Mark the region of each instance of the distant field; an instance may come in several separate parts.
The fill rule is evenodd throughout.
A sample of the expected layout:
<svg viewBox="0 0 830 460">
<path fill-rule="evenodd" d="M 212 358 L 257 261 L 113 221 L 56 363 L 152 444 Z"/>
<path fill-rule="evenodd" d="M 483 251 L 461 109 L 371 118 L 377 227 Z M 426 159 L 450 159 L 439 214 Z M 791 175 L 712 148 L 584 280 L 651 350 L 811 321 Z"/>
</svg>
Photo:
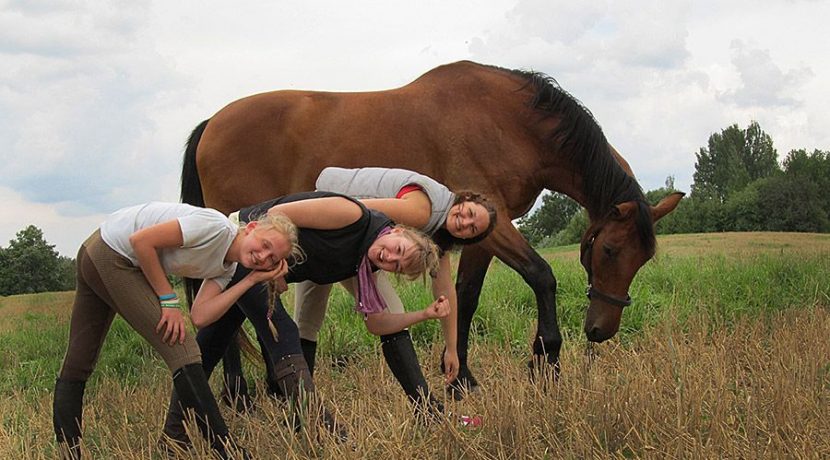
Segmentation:
<svg viewBox="0 0 830 460">
<path fill-rule="evenodd" d="M 577 246 L 541 250 L 557 275 L 559 321 L 567 341 L 562 354 L 563 377 L 556 383 L 544 378 L 529 381 L 525 364 L 535 326 L 536 308 L 532 293 L 519 276 L 495 260 L 487 278 L 471 336 L 471 367 L 484 388 L 460 403 L 449 403 L 454 414 L 479 414 L 485 422 L 480 429 L 462 428 L 452 417 L 444 423 L 425 427 L 415 424 L 402 394 L 383 363 L 377 340 L 366 333 L 345 292 L 336 290 L 320 343 L 322 358 L 316 378 L 321 396 L 346 422 L 353 436 L 346 445 L 320 435 L 315 424 L 296 435 L 281 423 L 284 406 L 261 398 L 256 413 L 241 417 L 225 411 L 232 429 L 258 458 L 471 458 L 762 458 L 830 458 L 830 244 L 830 234 L 728 233 L 659 236 L 657 257 L 641 270 L 630 289 L 635 303 L 626 310 L 618 337 L 593 348 L 594 358 L 589 361 L 581 328 L 585 305 L 585 275 L 578 263 Z M 0 458 L 54 458 L 50 392 L 65 348 L 72 292 L 0 297 Z M 91 458 L 153 458 L 170 387 L 168 372 L 152 350 L 119 319 L 114 324 L 87 393 L 85 409 L 85 443 Z M 437 323 L 419 325 L 412 331 L 433 390 L 442 388 L 437 369 L 440 330 Z M 405 305 L 424 306 L 429 300 L 428 289 L 417 283 L 400 287 Z M 326 366 L 332 360 L 350 363 L 344 367 Z M 260 376 L 262 371 L 250 365 L 249 375 Z"/>
<path fill-rule="evenodd" d="M 830 253 L 830 234 L 771 232 L 734 232 L 726 233 L 662 235 L 658 236 L 658 255 L 681 256 L 705 256 L 720 255 L 732 257 L 752 256 L 760 254 L 791 254 Z M 540 252 L 550 259 L 565 260 L 571 257 L 577 257 L 579 248 L 577 244 L 561 247 L 544 249 Z"/>
</svg>

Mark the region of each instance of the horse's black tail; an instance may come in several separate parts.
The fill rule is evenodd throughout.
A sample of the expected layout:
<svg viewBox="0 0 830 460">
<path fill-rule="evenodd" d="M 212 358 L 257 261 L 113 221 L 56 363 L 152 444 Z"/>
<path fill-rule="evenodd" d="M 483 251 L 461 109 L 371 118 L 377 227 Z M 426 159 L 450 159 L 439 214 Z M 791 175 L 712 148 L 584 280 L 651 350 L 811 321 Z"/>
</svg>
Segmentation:
<svg viewBox="0 0 830 460">
<path fill-rule="evenodd" d="M 203 208 L 205 204 L 196 163 L 196 153 L 199 142 L 204 131 L 209 121 L 209 119 L 200 123 L 193 131 L 189 137 L 185 147 L 185 151 L 183 161 L 181 179 L 181 193 L 180 198 L 182 202 Z M 183 278 L 183 282 L 188 306 L 191 306 L 201 284 L 201 280 L 189 278 Z"/>
<path fill-rule="evenodd" d="M 204 207 L 204 199 L 196 163 L 196 151 L 202 135 L 209 121 L 209 119 L 200 123 L 191 133 L 186 144 L 182 167 L 181 182 L 181 193 L 180 197 L 182 202 L 196 206 Z"/>
</svg>

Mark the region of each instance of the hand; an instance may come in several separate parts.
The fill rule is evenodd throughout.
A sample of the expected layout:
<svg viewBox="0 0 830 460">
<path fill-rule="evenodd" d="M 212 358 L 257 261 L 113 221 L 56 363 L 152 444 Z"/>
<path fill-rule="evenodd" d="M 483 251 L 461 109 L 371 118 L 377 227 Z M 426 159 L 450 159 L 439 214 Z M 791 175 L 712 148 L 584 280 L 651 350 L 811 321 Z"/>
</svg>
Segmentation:
<svg viewBox="0 0 830 460">
<path fill-rule="evenodd" d="M 181 311 L 177 308 L 161 308 L 161 318 L 156 329 L 156 333 L 163 334 L 162 341 L 171 346 L 175 345 L 177 340 L 183 345 L 186 334 L 184 318 Z"/>
<path fill-rule="evenodd" d="M 285 280 L 284 276 L 280 276 L 275 279 L 274 280 L 274 287 L 277 292 L 278 296 L 284 293 L 288 290 L 288 286 L 286 281 Z"/>
<path fill-rule="evenodd" d="M 254 283 L 258 283 L 275 279 L 282 277 L 288 272 L 288 264 L 284 258 L 274 266 L 273 270 L 253 270 L 247 275 Z"/>
<path fill-rule="evenodd" d="M 424 310 L 428 319 L 439 319 L 448 316 L 450 312 L 450 307 L 448 299 L 442 295 L 428 307 Z"/>
<path fill-rule="evenodd" d="M 443 360 L 445 380 L 445 384 L 448 385 L 457 378 L 460 366 L 458 355 L 456 351 L 452 351 L 445 349 L 443 356 Z"/>
</svg>

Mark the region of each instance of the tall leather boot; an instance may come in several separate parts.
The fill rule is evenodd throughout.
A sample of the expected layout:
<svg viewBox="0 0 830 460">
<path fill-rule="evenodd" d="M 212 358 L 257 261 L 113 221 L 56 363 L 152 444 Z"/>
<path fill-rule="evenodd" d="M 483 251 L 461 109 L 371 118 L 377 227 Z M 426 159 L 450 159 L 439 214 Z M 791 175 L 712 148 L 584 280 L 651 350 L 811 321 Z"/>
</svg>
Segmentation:
<svg viewBox="0 0 830 460">
<path fill-rule="evenodd" d="M 53 423 L 59 450 L 59 458 L 67 460 L 81 460 L 80 440 L 81 436 L 83 396 L 85 389 L 85 381 L 69 381 L 58 378 L 55 385 L 53 405 Z"/>
<path fill-rule="evenodd" d="M 408 330 L 404 330 L 396 333 L 381 336 L 383 354 L 388 366 L 415 407 L 416 415 L 420 421 L 427 422 L 439 418 L 444 411 L 443 404 L 432 396 L 425 378 L 420 367 L 417 355 Z"/>
<path fill-rule="evenodd" d="M 175 451 L 180 452 L 189 451 L 192 447 L 192 443 L 185 429 L 184 422 L 184 412 L 175 387 L 171 393 L 171 398 L 163 428 L 163 437 L 159 442 L 160 447 L 169 452 L 168 456 L 172 456 Z"/>
<path fill-rule="evenodd" d="M 273 369 L 273 376 L 268 385 L 273 386 L 272 390 L 278 391 L 287 399 L 289 404 L 293 406 L 295 413 L 304 405 L 308 403 L 307 396 L 316 390 L 305 356 L 295 354 L 285 356 L 276 362 Z M 321 404 L 319 408 L 320 412 L 320 419 L 325 429 L 340 441 L 345 441 L 348 435 L 345 429 L 338 424 L 334 416 Z M 293 420 L 294 430 L 299 430 L 301 426 L 299 417 L 295 416 Z"/>
<path fill-rule="evenodd" d="M 201 363 L 195 363 L 183 367 L 174 372 L 173 377 L 174 387 L 179 399 L 179 406 L 183 411 L 192 409 L 195 414 L 197 425 L 203 435 L 209 442 L 212 449 L 221 459 L 238 458 L 250 459 L 250 455 L 243 449 L 237 446 L 230 437 L 226 425 L 206 379 Z M 167 422 L 164 427 L 167 429 Z"/>
<path fill-rule="evenodd" d="M 250 393 L 248 385 L 243 372 L 238 335 L 238 331 L 234 336 L 233 340 L 229 344 L 222 358 L 223 366 L 223 378 L 224 384 L 220 396 L 223 403 L 232 408 L 239 413 L 245 413 L 249 411 L 253 408 L 253 399 Z"/>
<path fill-rule="evenodd" d="M 316 341 L 309 340 L 301 338 L 300 341 L 303 354 L 308 365 L 309 371 L 313 377 L 315 366 L 317 345 Z"/>
</svg>

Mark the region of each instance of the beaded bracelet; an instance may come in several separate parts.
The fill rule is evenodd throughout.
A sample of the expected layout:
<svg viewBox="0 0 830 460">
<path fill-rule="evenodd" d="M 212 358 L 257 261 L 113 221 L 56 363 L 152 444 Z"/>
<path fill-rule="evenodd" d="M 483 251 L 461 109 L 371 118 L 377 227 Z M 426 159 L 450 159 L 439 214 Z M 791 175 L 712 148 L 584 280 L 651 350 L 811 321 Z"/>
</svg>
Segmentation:
<svg viewBox="0 0 830 460">
<path fill-rule="evenodd" d="M 171 293 L 169 294 L 159 295 L 158 297 L 160 301 L 165 301 L 175 299 L 177 298 L 177 294 L 175 293 Z"/>
</svg>

